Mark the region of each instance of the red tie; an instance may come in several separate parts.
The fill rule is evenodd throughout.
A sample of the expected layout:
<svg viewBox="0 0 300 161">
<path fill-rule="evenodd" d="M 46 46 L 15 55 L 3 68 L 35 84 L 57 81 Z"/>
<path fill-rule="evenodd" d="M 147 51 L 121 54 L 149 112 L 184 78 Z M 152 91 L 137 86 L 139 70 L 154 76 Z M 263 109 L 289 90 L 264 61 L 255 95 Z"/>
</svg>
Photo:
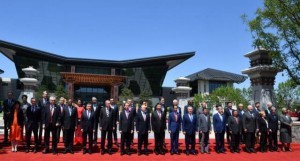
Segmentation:
<svg viewBox="0 0 300 161">
<path fill-rule="evenodd" d="M 177 118 L 177 113 L 175 112 L 174 114 L 176 122 L 177 122 L 178 116 Z"/>
</svg>

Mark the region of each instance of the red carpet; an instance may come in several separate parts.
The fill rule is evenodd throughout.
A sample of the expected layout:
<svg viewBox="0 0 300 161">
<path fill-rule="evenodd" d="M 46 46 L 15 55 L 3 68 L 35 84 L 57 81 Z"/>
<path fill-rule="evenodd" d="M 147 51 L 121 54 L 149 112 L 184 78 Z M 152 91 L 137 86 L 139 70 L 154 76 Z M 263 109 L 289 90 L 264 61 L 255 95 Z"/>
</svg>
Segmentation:
<svg viewBox="0 0 300 161">
<path fill-rule="evenodd" d="M 300 161 L 300 144 L 292 144 L 293 152 L 272 152 L 262 153 L 258 152 L 255 154 L 249 154 L 242 151 L 240 154 L 227 152 L 226 154 L 217 154 L 214 150 L 214 144 L 211 145 L 211 154 L 199 154 L 194 156 L 192 155 L 187 156 L 183 153 L 180 155 L 175 155 L 171 156 L 170 153 L 166 153 L 166 155 L 158 155 L 153 154 L 153 147 L 154 149 L 153 139 L 150 139 L 150 143 L 149 148 L 151 150 L 151 154 L 148 156 L 143 155 L 139 157 L 136 153 L 137 145 L 136 143 L 133 148 L 135 153 L 130 156 L 125 155 L 121 157 L 119 151 L 115 146 L 114 149 L 115 151 L 113 155 L 100 155 L 99 149 L 94 150 L 97 151 L 91 155 L 87 154 L 83 155 L 80 147 L 75 147 L 75 154 L 62 154 L 63 150 L 63 145 L 61 142 L 59 145 L 59 155 L 53 155 L 52 153 L 46 154 L 41 153 L 42 149 L 37 153 L 35 154 L 31 152 L 26 154 L 24 151 L 24 145 L 18 148 L 19 151 L 16 153 L 11 152 L 10 146 L 3 147 L 0 143 L 0 159 L 2 161 L 36 161 L 40 160 L 47 161 L 85 161 L 100 161 L 98 160 L 109 161 L 155 161 L 159 160 L 170 161 L 178 160 L 184 161 L 188 160 L 191 161 L 196 160 L 194 161 L 204 160 L 208 161 L 212 160 L 217 161 L 234 161 L 232 160 L 241 161 L 263 161 L 261 160 L 270 161 L 283 161 L 281 160 L 290 161 Z M 180 149 L 183 150 L 185 149 L 184 140 L 180 140 Z M 170 145 L 167 139 L 168 150 Z M 195 146 L 199 149 L 199 143 Z M 215 142 L 212 139 L 211 142 Z M 0 142 L 2 142 L 1 138 Z M 3 138 L 3 136 L 0 137 Z"/>
</svg>

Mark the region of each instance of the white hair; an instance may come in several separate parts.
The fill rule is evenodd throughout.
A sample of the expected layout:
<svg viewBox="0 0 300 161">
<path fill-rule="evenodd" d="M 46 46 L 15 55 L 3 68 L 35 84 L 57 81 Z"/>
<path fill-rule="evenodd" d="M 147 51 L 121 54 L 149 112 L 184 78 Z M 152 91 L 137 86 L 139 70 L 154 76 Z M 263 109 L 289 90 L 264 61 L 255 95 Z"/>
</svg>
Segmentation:
<svg viewBox="0 0 300 161">
<path fill-rule="evenodd" d="M 50 96 L 50 98 L 48 99 L 52 100 L 56 100 L 56 97 L 54 96 Z"/>
</svg>

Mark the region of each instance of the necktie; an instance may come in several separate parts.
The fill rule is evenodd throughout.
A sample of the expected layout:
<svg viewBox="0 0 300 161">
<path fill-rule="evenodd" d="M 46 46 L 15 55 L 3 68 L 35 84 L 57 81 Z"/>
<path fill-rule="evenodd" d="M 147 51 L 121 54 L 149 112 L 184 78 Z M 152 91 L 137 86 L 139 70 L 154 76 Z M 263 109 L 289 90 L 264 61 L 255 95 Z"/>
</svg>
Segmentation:
<svg viewBox="0 0 300 161">
<path fill-rule="evenodd" d="M 36 111 L 35 110 L 35 106 L 32 106 L 32 112 Z"/>
<path fill-rule="evenodd" d="M 146 121 L 146 115 L 143 111 L 142 115 L 143 114 L 144 121 Z"/>
<path fill-rule="evenodd" d="M 109 116 L 109 111 L 106 107 L 106 112 L 108 118 Z"/>
<path fill-rule="evenodd" d="M 189 117 L 190 115 L 190 120 L 192 123 L 193 117 L 190 113 Z"/>
<path fill-rule="evenodd" d="M 50 123 L 52 123 L 52 120 L 54 108 L 52 104 L 50 107 L 50 112 L 51 114 L 50 119 Z"/>
<path fill-rule="evenodd" d="M 235 120 L 237 124 L 239 123 L 238 120 L 237 116 L 236 118 L 235 116 Z"/>
<path fill-rule="evenodd" d="M 72 110 L 70 106 L 69 108 L 69 113 L 71 117 Z"/>
<path fill-rule="evenodd" d="M 88 113 L 88 119 L 90 119 L 90 115 L 91 115 L 89 110 Z"/>
<path fill-rule="evenodd" d="M 177 122 L 178 118 L 177 116 L 177 112 L 174 113 L 174 114 L 176 122 Z"/>
<path fill-rule="evenodd" d="M 221 114 L 219 114 L 221 120 L 223 123 L 223 118 Z"/>
<path fill-rule="evenodd" d="M 161 119 L 161 113 L 162 112 L 158 111 L 159 118 Z"/>
</svg>

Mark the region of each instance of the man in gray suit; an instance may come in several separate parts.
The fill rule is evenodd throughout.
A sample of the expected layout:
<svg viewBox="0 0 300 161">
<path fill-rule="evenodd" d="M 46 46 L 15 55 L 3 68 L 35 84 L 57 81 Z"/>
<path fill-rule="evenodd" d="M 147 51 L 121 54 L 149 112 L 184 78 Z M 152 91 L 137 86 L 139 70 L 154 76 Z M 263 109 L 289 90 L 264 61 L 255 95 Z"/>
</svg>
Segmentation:
<svg viewBox="0 0 300 161">
<path fill-rule="evenodd" d="M 209 113 L 207 108 L 204 108 L 202 114 L 198 115 L 198 128 L 199 134 L 201 137 L 200 146 L 201 144 L 201 152 L 202 154 L 205 153 L 209 154 L 209 135 L 211 132 L 211 122 Z"/>
</svg>

